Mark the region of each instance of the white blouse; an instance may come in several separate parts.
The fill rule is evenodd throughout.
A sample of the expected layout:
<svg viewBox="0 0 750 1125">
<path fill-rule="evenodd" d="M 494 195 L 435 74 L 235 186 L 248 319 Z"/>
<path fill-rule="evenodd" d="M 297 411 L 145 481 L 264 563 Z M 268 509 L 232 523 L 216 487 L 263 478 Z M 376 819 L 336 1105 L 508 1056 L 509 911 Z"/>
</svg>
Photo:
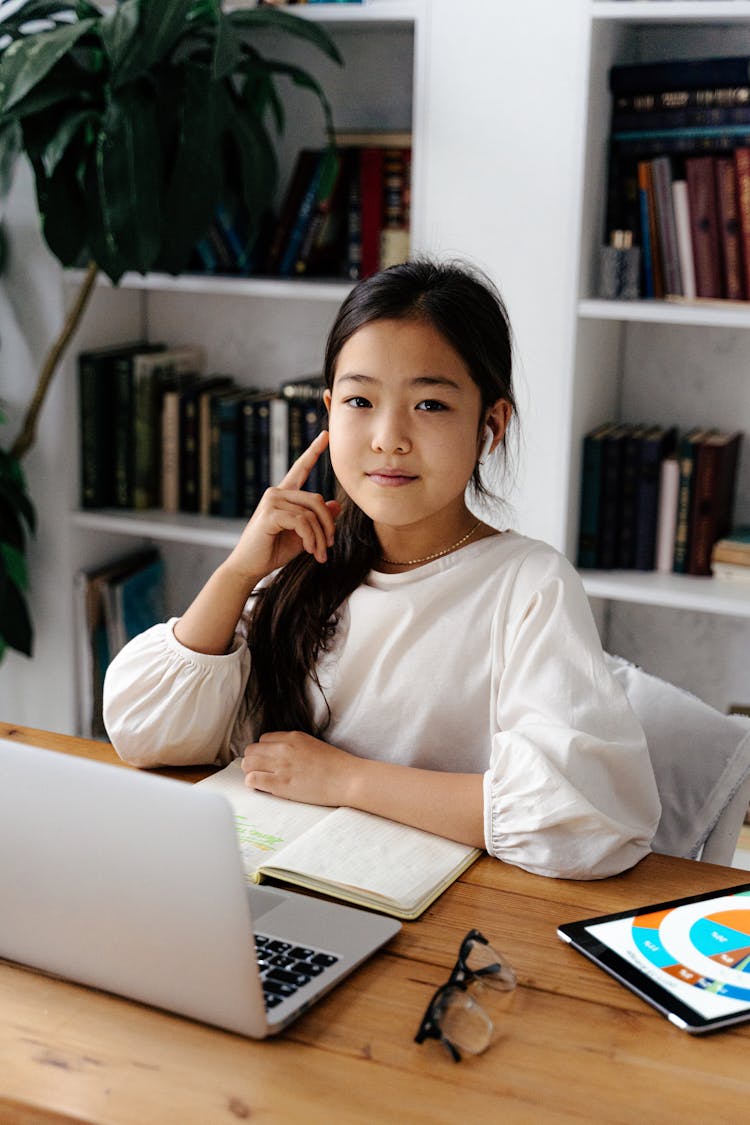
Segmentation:
<svg viewBox="0 0 750 1125">
<path fill-rule="evenodd" d="M 484 539 L 407 574 L 371 573 L 342 607 L 333 645 L 317 664 L 321 689 L 309 685 L 316 719 L 322 722 L 331 708 L 325 741 L 359 756 L 421 768 L 484 775 L 485 845 L 491 855 L 539 874 L 577 878 L 604 877 L 629 868 L 648 852 L 661 811 L 644 735 L 620 687 L 608 670 L 584 590 L 573 567 L 552 547 L 510 531 Z M 181 645 L 173 634 L 174 619 L 138 635 L 113 659 L 104 684 L 104 719 L 111 739 L 122 759 L 139 766 L 227 762 L 255 738 L 243 704 L 251 657 L 239 633 L 228 655 L 197 654 Z"/>
</svg>

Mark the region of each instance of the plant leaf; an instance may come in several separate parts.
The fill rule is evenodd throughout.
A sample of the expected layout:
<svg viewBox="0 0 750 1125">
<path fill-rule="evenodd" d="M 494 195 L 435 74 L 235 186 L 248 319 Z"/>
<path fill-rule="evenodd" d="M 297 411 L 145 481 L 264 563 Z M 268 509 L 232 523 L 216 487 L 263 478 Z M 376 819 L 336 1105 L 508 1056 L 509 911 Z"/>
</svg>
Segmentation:
<svg viewBox="0 0 750 1125">
<path fill-rule="evenodd" d="M 316 94 L 323 110 L 326 121 L 326 126 L 329 136 L 333 134 L 334 130 L 331 106 L 319 82 L 311 75 L 300 67 L 278 60 L 264 59 L 261 64 L 268 72 L 283 75 L 291 79 L 295 85 L 310 90 Z"/>
<path fill-rule="evenodd" d="M 2 482 L 0 482 L 0 542 L 6 543 L 22 552 L 25 547 L 25 539 L 22 522 L 14 503 L 7 498 L 3 491 Z"/>
<path fill-rule="evenodd" d="M 256 223 L 272 200 L 277 178 L 277 163 L 273 145 L 261 122 L 251 113 L 243 112 L 242 107 L 233 107 L 231 137 L 235 147 L 235 156 L 241 170 L 242 184 L 242 195 L 252 221 Z"/>
<path fill-rule="evenodd" d="M 187 63 L 184 68 L 182 101 L 179 112 L 179 139 L 166 193 L 165 213 L 171 217 L 165 227 L 162 248 L 158 261 L 159 268 L 174 274 L 181 272 L 188 263 L 194 244 L 207 230 L 216 204 L 220 197 L 223 184 L 222 156 L 219 145 L 225 114 L 226 94 L 222 86 L 213 82 L 208 67 Z"/>
<path fill-rule="evenodd" d="M 44 238 L 51 251 L 65 267 L 79 266 L 87 248 L 89 222 L 94 221 L 87 196 L 79 182 L 78 172 L 82 159 L 75 139 L 63 156 L 50 179 L 46 177 L 40 161 L 32 162 L 36 178 L 37 198 Z"/>
<path fill-rule="evenodd" d="M 90 18 L 71 26 L 65 26 L 13 42 L 0 56 L 0 113 L 6 113 L 22 99 L 55 65 L 86 32 L 97 22 Z"/>
<path fill-rule="evenodd" d="M 0 199 L 6 198 L 11 186 L 17 158 L 21 151 L 23 142 L 21 129 L 17 120 L 9 119 L 0 124 Z"/>
<path fill-rule="evenodd" d="M 160 140 L 154 100 L 134 87 L 126 87 L 117 92 L 106 109 L 97 141 L 96 174 L 104 233 L 105 257 L 96 259 L 115 284 L 123 272 L 122 263 L 145 274 L 151 268 L 159 252 L 161 240 L 163 176 Z"/>
<path fill-rule="evenodd" d="M 215 80 L 219 80 L 235 72 L 242 60 L 242 47 L 241 40 L 228 18 L 222 13 L 216 25 L 216 31 L 212 64 L 212 73 Z"/>
<path fill-rule="evenodd" d="M 99 29 L 102 41 L 110 62 L 114 81 L 117 82 L 118 72 L 132 50 L 139 24 L 141 7 L 140 0 L 123 0 L 114 11 L 107 14 L 101 21 Z"/>
<path fill-rule="evenodd" d="M 32 655 L 33 632 L 25 597 L 15 584 L 10 580 L 3 561 L 0 557 L 0 632 L 6 645 L 28 656 Z"/>
<path fill-rule="evenodd" d="M 44 149 L 41 156 L 42 164 L 47 177 L 51 178 L 74 137 L 85 124 L 98 122 L 99 116 L 93 109 L 70 113 L 65 116 L 56 134 Z"/>
<path fill-rule="evenodd" d="M 0 543 L 0 552 L 5 564 L 5 568 L 10 579 L 19 589 L 24 591 L 28 589 L 28 576 L 25 557 L 23 553 L 5 543 Z"/>
<path fill-rule="evenodd" d="M 304 40 L 312 44 L 337 63 L 342 64 L 343 60 L 334 42 L 321 26 L 278 9 L 263 8 L 261 9 L 240 9 L 228 12 L 226 17 L 238 28 L 247 29 L 268 27 L 281 30 L 286 33 Z"/>
<path fill-rule="evenodd" d="M 141 0 L 141 5 L 143 24 L 143 43 L 148 65 L 157 60 L 163 60 L 170 52 L 178 41 L 190 28 L 189 18 L 195 5 L 195 0 Z"/>
<path fill-rule="evenodd" d="M 15 459 L 9 457 L 10 471 L 4 470 L 0 479 L 0 498 L 6 502 L 12 510 L 12 519 L 20 530 L 21 526 L 21 519 L 23 519 L 31 532 L 35 532 L 36 524 L 36 519 L 34 507 L 28 494 L 20 467 Z M 5 519 L 0 524 L 0 541 L 10 542 L 3 533 L 5 529 Z"/>
</svg>

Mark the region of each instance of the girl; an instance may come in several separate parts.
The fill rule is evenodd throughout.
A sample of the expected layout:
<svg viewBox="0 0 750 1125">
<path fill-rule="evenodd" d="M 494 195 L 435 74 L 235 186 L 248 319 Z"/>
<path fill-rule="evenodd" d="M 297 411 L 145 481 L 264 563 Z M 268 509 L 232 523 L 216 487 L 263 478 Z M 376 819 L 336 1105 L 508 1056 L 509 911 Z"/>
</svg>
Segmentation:
<svg viewBox="0 0 750 1125">
<path fill-rule="evenodd" d="M 417 261 L 394 267 L 360 283 L 345 301 L 330 334 L 324 363 L 329 424 L 277 486 L 267 490 L 235 547 L 181 618 L 152 628 L 130 643 L 112 663 L 105 682 L 105 720 L 112 741 L 123 759 L 140 766 L 226 761 L 241 755 L 248 786 L 302 802 L 355 807 L 461 841 L 539 874 L 580 878 L 607 876 L 631 866 L 647 852 L 659 818 L 658 797 L 642 730 L 607 670 L 585 594 L 574 569 L 553 548 L 509 530 L 502 532 L 477 519 L 466 503 L 467 484 L 483 494 L 482 466 L 505 441 L 514 406 L 510 330 L 502 301 L 488 281 L 464 267 Z M 328 501 L 302 488 L 326 446 L 339 484 L 339 501 Z"/>
</svg>

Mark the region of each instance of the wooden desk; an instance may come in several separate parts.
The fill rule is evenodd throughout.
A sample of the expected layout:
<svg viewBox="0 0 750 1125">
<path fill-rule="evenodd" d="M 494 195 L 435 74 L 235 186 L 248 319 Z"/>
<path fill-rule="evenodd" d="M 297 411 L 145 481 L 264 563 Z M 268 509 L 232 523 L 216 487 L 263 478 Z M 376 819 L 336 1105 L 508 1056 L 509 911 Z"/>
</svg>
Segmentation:
<svg viewBox="0 0 750 1125">
<path fill-rule="evenodd" d="M 0 1122 L 18 1125 L 82 1122 L 169 1125 L 218 1125 L 247 1120 L 267 1123 L 486 1122 L 737 1122 L 750 1113 L 750 1026 L 702 1038 L 688 1037 L 557 939 L 557 923 L 739 883 L 744 876 L 732 869 L 651 855 L 631 872 L 602 882 L 549 881 L 487 858 L 479 861 L 416 923 L 407 923 L 396 940 L 276 1040 L 255 1042 L 0 962 Z M 412 1038 L 430 995 L 452 968 L 461 937 L 475 925 L 504 950 L 519 976 L 499 1042 L 481 1056 L 454 1064 L 437 1042 L 416 1046 Z M 0 736 L 109 761 L 115 760 L 111 747 L 0 724 Z"/>
</svg>

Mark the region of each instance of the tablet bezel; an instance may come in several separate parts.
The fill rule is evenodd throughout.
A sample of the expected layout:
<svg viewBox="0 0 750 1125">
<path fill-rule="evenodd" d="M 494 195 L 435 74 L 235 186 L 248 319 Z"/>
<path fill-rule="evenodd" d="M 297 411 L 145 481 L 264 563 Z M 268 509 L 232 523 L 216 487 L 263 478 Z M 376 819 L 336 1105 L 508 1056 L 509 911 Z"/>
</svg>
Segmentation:
<svg viewBox="0 0 750 1125">
<path fill-rule="evenodd" d="M 623 920 L 698 902 L 721 898 L 726 896 L 750 891 L 750 881 L 725 888 L 677 898 L 673 900 L 641 906 L 562 924 L 557 929 L 558 936 L 665 1016 L 676 1026 L 693 1034 L 700 1034 L 740 1024 L 750 1020 L 750 999 L 745 1009 L 727 1016 L 709 1017 L 703 1016 L 618 953 L 606 946 L 587 929 L 592 926 L 607 922 Z"/>
</svg>

